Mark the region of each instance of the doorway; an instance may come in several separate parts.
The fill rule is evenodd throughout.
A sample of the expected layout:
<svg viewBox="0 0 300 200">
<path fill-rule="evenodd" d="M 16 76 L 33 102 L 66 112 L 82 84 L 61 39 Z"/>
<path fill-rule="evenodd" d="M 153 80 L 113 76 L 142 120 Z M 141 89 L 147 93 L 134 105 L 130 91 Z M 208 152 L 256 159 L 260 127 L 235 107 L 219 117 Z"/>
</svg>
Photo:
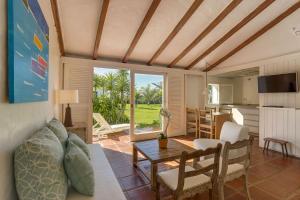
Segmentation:
<svg viewBox="0 0 300 200">
<path fill-rule="evenodd" d="M 148 139 L 157 137 L 157 134 L 162 131 L 163 124 L 163 120 L 160 116 L 160 110 L 164 105 L 164 99 L 165 75 L 124 69 L 102 68 L 94 67 L 93 86 L 93 134 L 100 136 L 119 132 L 123 132 L 130 135 L 132 141 Z"/>
</svg>

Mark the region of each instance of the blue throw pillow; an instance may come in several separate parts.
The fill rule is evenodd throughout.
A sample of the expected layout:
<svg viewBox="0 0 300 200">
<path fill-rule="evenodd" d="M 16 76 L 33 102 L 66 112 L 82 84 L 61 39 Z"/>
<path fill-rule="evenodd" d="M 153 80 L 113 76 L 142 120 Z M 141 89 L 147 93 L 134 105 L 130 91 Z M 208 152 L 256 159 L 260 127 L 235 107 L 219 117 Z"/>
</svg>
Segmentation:
<svg viewBox="0 0 300 200">
<path fill-rule="evenodd" d="M 62 123 L 58 120 L 54 118 L 48 123 L 47 127 L 57 136 L 57 137 L 63 146 L 64 150 L 65 149 L 66 141 L 68 137 L 68 134 L 66 129 Z"/>
<path fill-rule="evenodd" d="M 85 153 L 76 145 L 72 142 L 68 140 L 64 161 L 64 165 L 66 173 L 71 182 L 72 187 L 80 193 L 85 195 L 92 196 L 94 195 L 95 184 L 94 175 L 94 171 L 90 161 Z"/>
<path fill-rule="evenodd" d="M 80 137 L 73 133 L 69 133 L 69 138 L 67 139 L 76 145 L 86 154 L 90 161 L 91 158 L 90 151 L 87 145 Z"/>
<path fill-rule="evenodd" d="M 15 151 L 14 158 L 14 169 L 16 188 L 19 200 L 65 200 L 67 193 L 68 185 L 63 164 L 64 152 L 60 142 L 51 130 L 45 127 L 32 136 L 32 137 L 19 146 Z"/>
</svg>

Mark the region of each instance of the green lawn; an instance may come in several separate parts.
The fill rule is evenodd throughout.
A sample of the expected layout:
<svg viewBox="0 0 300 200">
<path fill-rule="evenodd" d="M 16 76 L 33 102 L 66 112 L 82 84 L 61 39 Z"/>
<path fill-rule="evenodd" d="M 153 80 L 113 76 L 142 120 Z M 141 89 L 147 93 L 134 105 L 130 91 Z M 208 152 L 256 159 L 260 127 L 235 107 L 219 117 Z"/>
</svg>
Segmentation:
<svg viewBox="0 0 300 200">
<path fill-rule="evenodd" d="M 159 127 L 160 125 L 160 118 L 159 113 L 161 106 L 160 104 L 140 104 L 135 106 L 135 122 L 137 125 L 137 127 L 150 127 L 148 126 L 155 127 Z M 126 114 L 129 118 L 130 114 L 130 106 L 129 103 L 126 107 L 125 115 Z"/>
</svg>

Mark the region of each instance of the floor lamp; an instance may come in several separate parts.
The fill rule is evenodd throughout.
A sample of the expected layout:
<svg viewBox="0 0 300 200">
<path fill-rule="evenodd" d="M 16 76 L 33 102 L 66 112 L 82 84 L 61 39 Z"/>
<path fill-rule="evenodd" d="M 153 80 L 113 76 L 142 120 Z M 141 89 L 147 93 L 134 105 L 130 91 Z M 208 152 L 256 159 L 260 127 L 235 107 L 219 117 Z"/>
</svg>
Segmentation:
<svg viewBox="0 0 300 200">
<path fill-rule="evenodd" d="M 67 104 L 66 111 L 65 109 L 65 114 L 64 123 L 65 127 L 71 127 L 73 126 L 71 114 L 71 109 L 70 104 L 76 103 L 80 103 L 79 102 L 78 90 L 59 90 L 57 95 L 57 99 L 58 103 L 63 104 Z"/>
</svg>

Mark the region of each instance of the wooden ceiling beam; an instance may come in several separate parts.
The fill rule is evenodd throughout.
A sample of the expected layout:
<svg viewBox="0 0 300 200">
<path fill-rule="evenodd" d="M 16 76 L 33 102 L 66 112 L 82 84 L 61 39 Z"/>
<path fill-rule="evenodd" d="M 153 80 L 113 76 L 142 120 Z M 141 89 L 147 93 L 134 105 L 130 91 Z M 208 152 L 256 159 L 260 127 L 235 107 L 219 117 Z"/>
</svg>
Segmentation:
<svg viewBox="0 0 300 200">
<path fill-rule="evenodd" d="M 283 20 L 290 15 L 300 8 L 300 1 L 299 1 L 296 3 L 281 14 L 258 31 L 231 51 L 216 62 L 210 66 L 205 70 L 203 71 L 209 71 L 217 66 L 232 56 L 245 47 L 254 41 L 259 37 L 265 33 Z"/>
<path fill-rule="evenodd" d="M 262 3 L 254 10 L 242 20 L 235 26 L 229 31 L 221 38 L 211 46 L 199 56 L 188 65 L 185 69 L 189 70 L 189 69 L 193 68 L 196 64 L 212 52 L 222 44 L 233 35 L 243 27 L 249 22 L 262 12 L 272 4 L 275 0 L 266 0 Z"/>
<path fill-rule="evenodd" d="M 205 36 L 209 34 L 221 21 L 237 7 L 242 1 L 243 0 L 233 0 L 215 19 L 193 40 L 175 59 L 167 66 L 170 68 L 172 67 L 177 63 L 187 54 L 203 39 L 205 38 Z"/>
<path fill-rule="evenodd" d="M 51 0 L 50 3 L 51 3 L 51 7 L 54 20 L 54 22 L 56 29 L 58 37 L 59 48 L 61 56 L 64 56 L 65 55 L 64 48 L 64 44 L 63 39 L 61 26 L 59 14 L 57 0 Z"/>
<path fill-rule="evenodd" d="M 163 51 L 173 39 L 186 23 L 198 8 L 202 3 L 205 0 L 195 0 L 194 2 L 187 11 L 175 27 L 164 41 L 157 50 L 147 64 L 150 65 L 152 65 L 155 61 L 157 58 Z"/>
<path fill-rule="evenodd" d="M 153 0 L 151 5 L 148 10 L 144 18 L 135 35 L 125 55 L 122 60 L 123 63 L 126 63 L 128 60 L 130 56 L 137 44 L 139 40 L 147 26 L 156 10 L 159 5 L 161 1 L 162 0 Z"/>
<path fill-rule="evenodd" d="M 97 29 L 96 37 L 94 46 L 93 55 L 93 59 L 97 59 L 98 55 L 98 52 L 102 35 L 105 21 L 109 4 L 110 0 L 103 0 L 101 11 L 101 12 Z"/>
</svg>

